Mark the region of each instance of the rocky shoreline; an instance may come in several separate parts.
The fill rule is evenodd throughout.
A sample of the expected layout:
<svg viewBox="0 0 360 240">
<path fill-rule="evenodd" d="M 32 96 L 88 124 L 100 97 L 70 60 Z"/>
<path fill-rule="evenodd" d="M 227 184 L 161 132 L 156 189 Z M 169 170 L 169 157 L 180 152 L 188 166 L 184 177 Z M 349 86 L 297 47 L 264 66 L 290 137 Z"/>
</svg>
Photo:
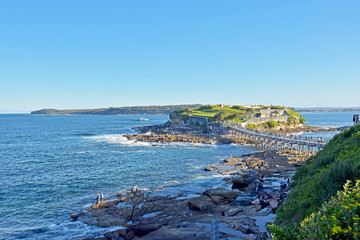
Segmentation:
<svg viewBox="0 0 360 240">
<path fill-rule="evenodd" d="M 219 239 L 264 239 L 268 237 L 266 232 L 265 223 L 273 221 L 276 210 L 286 196 L 287 188 L 280 188 L 281 182 L 285 182 L 284 178 L 291 178 L 297 166 L 302 165 L 307 156 L 293 151 L 270 151 L 261 152 L 225 159 L 218 164 L 206 166 L 204 170 L 216 172 L 224 176 L 223 187 L 215 189 L 208 189 L 202 192 L 196 192 L 186 195 L 180 193 L 176 196 L 161 196 L 161 187 L 152 192 L 139 192 L 131 198 L 130 193 L 119 194 L 106 201 L 96 204 L 81 212 L 70 216 L 75 221 L 80 221 L 90 225 L 94 225 L 102 227 L 119 226 L 119 229 L 91 239 L 95 240 L 122 239 L 211 239 L 211 223 L 216 219 L 219 223 Z M 191 141 L 197 140 L 203 143 L 206 139 L 193 137 Z M 256 187 L 260 179 L 262 187 Z"/>
</svg>

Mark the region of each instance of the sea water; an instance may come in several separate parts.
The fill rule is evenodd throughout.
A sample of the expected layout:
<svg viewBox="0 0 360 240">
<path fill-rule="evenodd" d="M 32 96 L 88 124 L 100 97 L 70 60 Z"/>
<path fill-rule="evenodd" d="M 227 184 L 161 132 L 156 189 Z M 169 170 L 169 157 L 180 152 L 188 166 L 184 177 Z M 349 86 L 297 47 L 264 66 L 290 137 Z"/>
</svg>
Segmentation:
<svg viewBox="0 0 360 240">
<path fill-rule="evenodd" d="M 87 208 L 96 202 L 97 193 L 103 192 L 106 199 L 120 192 L 128 191 L 136 181 L 140 189 L 151 190 L 157 187 L 165 186 L 164 194 L 190 193 L 194 191 L 202 192 L 221 183 L 221 178 L 213 178 L 215 174 L 203 170 L 206 165 L 217 163 L 231 154 L 235 156 L 243 154 L 244 147 L 237 145 L 171 144 L 161 144 L 137 143 L 122 137 L 126 133 L 135 133 L 132 127 L 164 123 L 168 120 L 168 115 L 144 116 L 150 121 L 139 121 L 142 116 L 47 116 L 22 114 L 24 115 L 0 115 L 0 239 L 65 239 L 91 237 L 108 230 L 71 221 L 70 214 Z M 248 152 L 252 152 L 256 149 L 247 148 Z"/>
<path fill-rule="evenodd" d="M 95 236 L 107 231 L 118 229 L 115 227 L 106 229 L 71 221 L 70 214 L 83 210 L 95 203 L 97 194 L 102 191 L 106 199 L 120 192 L 128 191 L 135 181 L 142 190 L 151 190 L 161 186 L 166 187 L 162 194 L 171 194 L 200 192 L 220 185 L 222 181 L 219 175 L 202 170 L 205 166 L 216 163 L 232 154 L 236 156 L 243 154 L 245 147 L 238 145 L 216 145 L 194 144 L 161 144 L 137 143 L 122 137 L 126 133 L 135 133 L 132 127 L 165 123 L 169 117 L 164 115 L 144 116 L 51 116 L 20 114 L 2 114 L 0 120 L 0 239 L 79 239 Z M 352 125 L 352 113 L 306 113 L 302 114 L 308 120 L 308 124 L 327 127 Z M 247 154 L 257 150 L 246 146 Z M 145 117 L 150 121 L 138 121 Z"/>
</svg>

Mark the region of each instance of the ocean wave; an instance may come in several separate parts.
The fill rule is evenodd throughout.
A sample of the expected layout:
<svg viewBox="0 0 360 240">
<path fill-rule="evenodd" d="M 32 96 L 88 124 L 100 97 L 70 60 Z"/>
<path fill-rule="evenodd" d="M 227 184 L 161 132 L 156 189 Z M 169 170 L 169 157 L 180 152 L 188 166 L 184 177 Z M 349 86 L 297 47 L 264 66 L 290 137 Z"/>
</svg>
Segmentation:
<svg viewBox="0 0 360 240">
<path fill-rule="evenodd" d="M 230 144 L 217 144 L 215 143 L 211 144 L 199 143 L 177 142 L 164 143 L 156 142 L 145 142 L 133 140 L 130 140 L 125 137 L 124 138 L 124 134 L 106 134 L 108 135 L 90 136 L 85 136 L 82 138 L 93 140 L 97 142 L 103 142 L 113 144 L 117 144 L 129 146 L 149 146 L 165 148 L 226 148 L 224 149 L 231 148 L 235 148 L 244 147 L 243 145 L 239 144 L 232 143 Z"/>
<path fill-rule="evenodd" d="M 99 142 L 103 142 L 113 144 L 118 144 L 130 146 L 151 146 L 151 144 L 146 142 L 140 142 L 133 140 L 129 140 L 121 134 L 110 134 L 108 135 L 93 136 L 87 137 L 83 137 L 86 139 L 95 140 L 93 141 Z"/>
<path fill-rule="evenodd" d="M 120 226 L 104 228 L 95 226 L 90 226 L 83 223 L 79 221 L 74 222 L 64 222 L 57 224 L 51 224 L 47 227 L 31 228 L 23 230 L 14 230 L 5 232 L 5 237 L 10 240 L 14 239 L 37 239 L 41 240 L 50 239 L 60 240 L 69 239 L 79 239 L 90 238 L 100 236 L 105 233 L 110 231 L 114 231 L 125 227 Z"/>
</svg>

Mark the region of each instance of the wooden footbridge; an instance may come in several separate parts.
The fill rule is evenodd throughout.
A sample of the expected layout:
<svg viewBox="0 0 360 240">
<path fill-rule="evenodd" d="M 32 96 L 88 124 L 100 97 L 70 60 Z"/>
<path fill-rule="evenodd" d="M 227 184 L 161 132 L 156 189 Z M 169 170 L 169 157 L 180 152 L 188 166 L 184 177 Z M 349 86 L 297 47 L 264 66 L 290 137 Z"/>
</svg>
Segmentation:
<svg viewBox="0 0 360 240">
<path fill-rule="evenodd" d="M 308 151 L 308 155 L 310 156 L 310 154 L 323 149 L 327 143 L 321 138 L 317 138 L 314 141 L 312 137 L 302 138 L 298 136 L 292 136 L 282 135 L 278 133 L 268 133 L 264 132 L 254 131 L 236 126 L 228 125 L 229 130 L 230 134 L 234 135 L 234 136 L 255 142 L 256 147 L 262 149 L 271 150 L 294 149 L 299 151 L 299 154 L 301 154 L 301 151 Z"/>
</svg>

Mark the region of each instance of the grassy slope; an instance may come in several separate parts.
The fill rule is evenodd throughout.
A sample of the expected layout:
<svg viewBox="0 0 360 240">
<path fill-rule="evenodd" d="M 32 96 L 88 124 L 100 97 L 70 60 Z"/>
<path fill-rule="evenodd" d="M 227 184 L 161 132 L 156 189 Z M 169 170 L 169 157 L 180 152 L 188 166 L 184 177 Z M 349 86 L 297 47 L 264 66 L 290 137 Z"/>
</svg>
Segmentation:
<svg viewBox="0 0 360 240">
<path fill-rule="evenodd" d="M 323 150 L 313 157 L 308 160 L 308 164 L 298 169 L 293 178 L 294 182 L 291 194 L 289 196 L 287 201 L 278 209 L 277 214 L 276 222 L 282 224 L 286 224 L 290 222 L 299 221 L 303 220 L 305 217 L 318 210 L 323 202 L 328 200 L 340 190 L 347 180 L 355 181 L 360 178 L 360 124 L 335 136 Z"/>
<path fill-rule="evenodd" d="M 209 117 L 213 117 L 217 114 L 224 111 L 228 113 L 229 114 L 237 114 L 235 113 L 245 114 L 247 108 L 245 107 L 239 106 L 240 109 L 237 109 L 233 107 L 227 106 L 222 107 L 215 105 L 211 105 L 211 106 L 196 108 L 198 109 L 191 109 L 191 111 L 189 112 L 185 112 L 185 111 L 180 113 L 181 115 L 200 116 Z"/>
</svg>

